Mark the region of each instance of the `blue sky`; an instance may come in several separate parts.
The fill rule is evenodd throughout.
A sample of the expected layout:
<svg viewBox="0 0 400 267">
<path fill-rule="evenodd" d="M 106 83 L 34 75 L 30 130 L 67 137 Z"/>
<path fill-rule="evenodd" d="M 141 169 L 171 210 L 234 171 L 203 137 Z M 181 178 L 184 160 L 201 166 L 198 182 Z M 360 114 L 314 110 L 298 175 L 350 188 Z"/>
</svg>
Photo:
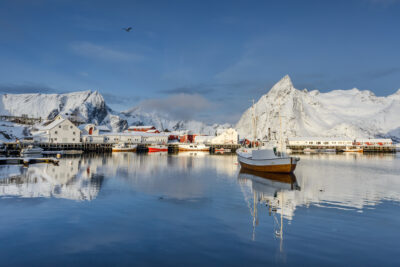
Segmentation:
<svg viewBox="0 0 400 267">
<path fill-rule="evenodd" d="M 268 91 L 272 85 L 288 73 L 297 89 L 317 89 L 321 91 L 356 88 L 372 90 L 376 95 L 389 95 L 400 89 L 400 0 L 296 1 L 125 1 L 46 1 L 2 0 L 0 4 L 0 89 L 1 93 L 50 92 L 64 92 L 84 90 L 97 90 L 101 92 L 110 106 L 117 110 L 124 110 L 141 103 L 168 112 L 168 106 L 183 107 L 191 117 L 209 122 L 236 122 L 240 115 L 250 104 L 250 100 L 259 97 Z M 133 26 L 132 32 L 124 32 L 121 27 Z"/>
</svg>

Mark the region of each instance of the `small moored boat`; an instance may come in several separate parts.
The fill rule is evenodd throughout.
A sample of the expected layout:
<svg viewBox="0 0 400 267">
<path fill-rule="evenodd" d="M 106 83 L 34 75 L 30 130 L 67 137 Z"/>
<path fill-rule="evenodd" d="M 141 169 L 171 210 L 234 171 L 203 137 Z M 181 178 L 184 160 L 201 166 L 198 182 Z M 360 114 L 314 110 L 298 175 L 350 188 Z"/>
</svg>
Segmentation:
<svg viewBox="0 0 400 267">
<path fill-rule="evenodd" d="M 361 147 L 347 147 L 341 151 L 346 152 L 360 153 L 363 153 L 363 148 Z"/>
<path fill-rule="evenodd" d="M 203 144 L 179 144 L 178 147 L 179 151 L 209 151 L 210 148 L 206 146 Z"/>
<path fill-rule="evenodd" d="M 216 153 L 230 153 L 231 151 L 231 149 L 221 148 L 215 148 L 214 151 Z"/>
<path fill-rule="evenodd" d="M 164 145 L 152 145 L 148 147 L 148 152 L 168 152 L 168 146 Z"/>
<path fill-rule="evenodd" d="M 20 153 L 22 156 L 37 155 L 42 155 L 43 151 L 43 149 L 39 147 L 36 147 L 32 145 L 31 145 L 27 146 L 28 147 L 22 149 Z"/>
<path fill-rule="evenodd" d="M 121 143 L 114 145 L 112 148 L 112 152 L 135 152 L 137 148 L 137 145 L 135 144 L 130 144 Z"/>
</svg>

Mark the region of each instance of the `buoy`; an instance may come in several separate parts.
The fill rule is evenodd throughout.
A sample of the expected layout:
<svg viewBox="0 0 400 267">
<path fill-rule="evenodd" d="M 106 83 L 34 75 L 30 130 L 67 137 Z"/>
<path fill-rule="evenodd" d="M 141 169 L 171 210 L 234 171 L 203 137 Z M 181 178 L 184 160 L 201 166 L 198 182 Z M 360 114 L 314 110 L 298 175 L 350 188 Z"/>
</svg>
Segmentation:
<svg viewBox="0 0 400 267">
<path fill-rule="evenodd" d="M 56 156 L 57 158 L 61 158 L 61 154 L 59 152 Z"/>
</svg>

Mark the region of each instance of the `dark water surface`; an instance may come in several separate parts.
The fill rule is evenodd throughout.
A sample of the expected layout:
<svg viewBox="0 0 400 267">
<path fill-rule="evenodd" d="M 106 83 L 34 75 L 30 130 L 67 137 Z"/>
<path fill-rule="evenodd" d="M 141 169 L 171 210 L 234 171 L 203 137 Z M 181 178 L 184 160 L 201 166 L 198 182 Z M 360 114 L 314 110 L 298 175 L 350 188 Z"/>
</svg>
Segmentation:
<svg viewBox="0 0 400 267">
<path fill-rule="evenodd" d="M 2 266 L 19 265 L 144 265 L 167 265 L 171 266 L 216 265 L 238 266 L 251 265 L 297 265 L 400 266 L 400 157 L 395 155 L 328 155 L 302 156 L 294 177 L 287 175 L 272 175 L 261 177 L 257 174 L 239 171 L 235 155 L 181 154 L 175 155 L 122 153 L 61 159 L 60 166 L 40 164 L 24 168 L 20 166 L 0 166 L 0 257 Z"/>
</svg>

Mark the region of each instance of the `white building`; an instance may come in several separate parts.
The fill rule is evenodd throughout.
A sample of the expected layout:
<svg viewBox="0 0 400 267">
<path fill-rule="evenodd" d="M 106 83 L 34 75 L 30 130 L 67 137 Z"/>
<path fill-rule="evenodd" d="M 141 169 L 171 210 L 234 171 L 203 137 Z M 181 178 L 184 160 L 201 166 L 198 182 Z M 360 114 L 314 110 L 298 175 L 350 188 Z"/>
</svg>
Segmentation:
<svg viewBox="0 0 400 267">
<path fill-rule="evenodd" d="M 330 146 L 334 146 L 332 147 L 341 146 L 352 146 L 354 142 L 354 140 L 345 137 L 341 138 L 316 137 L 292 137 L 294 138 L 289 138 L 287 141 L 287 145 L 292 146 L 305 146 L 312 147 L 325 146 L 323 147 Z"/>
<path fill-rule="evenodd" d="M 238 134 L 236 130 L 232 128 L 228 128 L 230 129 L 227 129 L 219 135 L 211 139 L 211 144 L 237 144 L 238 142 Z"/>
<path fill-rule="evenodd" d="M 37 131 L 32 133 L 33 139 L 35 142 L 58 143 L 81 143 L 81 130 L 72 123 L 71 121 L 60 115 L 58 115 L 54 120 L 50 122 L 50 121 L 37 127 Z"/>
</svg>

